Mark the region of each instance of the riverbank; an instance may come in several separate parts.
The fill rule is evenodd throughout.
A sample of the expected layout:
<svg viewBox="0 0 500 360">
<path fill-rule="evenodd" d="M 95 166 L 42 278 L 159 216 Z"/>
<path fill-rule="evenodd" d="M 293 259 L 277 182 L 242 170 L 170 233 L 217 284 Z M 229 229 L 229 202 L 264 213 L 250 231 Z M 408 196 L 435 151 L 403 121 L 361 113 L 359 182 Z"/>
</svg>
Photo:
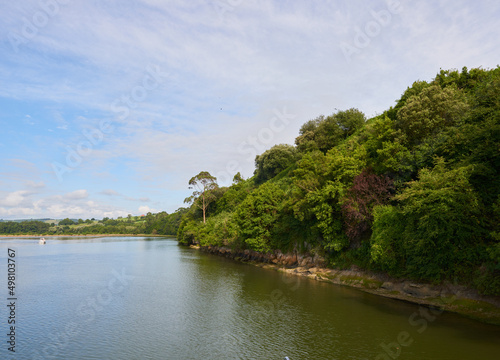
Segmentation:
<svg viewBox="0 0 500 360">
<path fill-rule="evenodd" d="M 248 250 L 240 251 L 234 251 L 230 248 L 210 246 L 206 247 L 190 246 L 201 251 L 247 263 L 266 269 L 283 272 L 291 275 L 307 277 L 316 280 L 344 286 L 352 287 L 368 293 L 421 305 L 455 313 L 484 322 L 500 326 L 500 297 L 480 295 L 476 290 L 460 285 L 448 283 L 437 285 L 412 281 L 405 279 L 396 279 L 382 273 L 373 273 L 353 267 L 347 270 L 333 269 L 326 267 L 326 261 L 318 255 L 313 256 L 301 254 L 284 254 L 278 251 L 266 254 Z"/>
</svg>

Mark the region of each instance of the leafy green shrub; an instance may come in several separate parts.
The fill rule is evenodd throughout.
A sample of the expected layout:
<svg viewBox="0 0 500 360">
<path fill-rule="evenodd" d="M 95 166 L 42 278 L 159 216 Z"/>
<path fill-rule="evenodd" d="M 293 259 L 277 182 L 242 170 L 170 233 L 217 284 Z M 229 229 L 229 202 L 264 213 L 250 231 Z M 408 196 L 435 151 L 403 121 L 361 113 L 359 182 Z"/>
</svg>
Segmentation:
<svg viewBox="0 0 500 360">
<path fill-rule="evenodd" d="M 276 224 L 279 220 L 283 202 L 285 197 L 285 193 L 278 184 L 269 182 L 262 185 L 256 190 L 246 197 L 245 199 L 237 209 L 234 216 L 234 220 L 240 230 L 240 236 L 248 248 L 258 251 L 267 252 L 272 249 L 272 237 Z"/>
<path fill-rule="evenodd" d="M 411 96 L 399 110 L 397 114 L 397 127 L 401 129 L 407 135 L 408 139 L 411 144 L 418 144 L 425 138 L 436 133 L 447 126 L 456 125 L 459 119 L 462 118 L 469 108 L 467 100 L 463 92 L 455 87 L 450 86 L 442 89 L 439 85 L 432 85 L 424 88 L 418 95 Z"/>
<path fill-rule="evenodd" d="M 419 180 L 410 182 L 405 190 L 394 198 L 400 203 L 398 207 L 388 207 L 376 208 L 372 239 L 372 260 L 390 270 L 397 266 L 404 267 L 406 273 L 413 277 L 435 281 L 454 276 L 460 276 L 466 273 L 465 269 L 480 263 L 481 239 L 485 232 L 480 220 L 481 206 L 477 195 L 469 182 L 471 167 L 464 167 L 447 170 L 443 159 L 438 159 L 436 165 L 432 170 L 422 169 L 419 175 Z"/>
<path fill-rule="evenodd" d="M 256 167 L 255 174 L 257 183 L 261 183 L 274 177 L 291 165 L 295 163 L 298 158 L 298 154 L 296 148 L 290 145 L 284 144 L 274 146 L 260 155 L 256 156 L 255 163 Z"/>
</svg>

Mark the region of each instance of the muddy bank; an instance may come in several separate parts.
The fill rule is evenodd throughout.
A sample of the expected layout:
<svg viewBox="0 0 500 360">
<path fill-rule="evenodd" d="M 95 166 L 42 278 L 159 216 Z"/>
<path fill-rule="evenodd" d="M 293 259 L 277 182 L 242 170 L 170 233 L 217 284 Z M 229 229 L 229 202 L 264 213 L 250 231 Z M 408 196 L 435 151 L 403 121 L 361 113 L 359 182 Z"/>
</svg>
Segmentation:
<svg viewBox="0 0 500 360">
<path fill-rule="evenodd" d="M 204 247 L 191 246 L 205 252 L 244 262 L 250 263 L 263 268 L 279 271 L 298 276 L 304 276 L 309 278 L 334 284 L 353 287 L 363 291 L 378 295 L 453 312 L 485 322 L 500 325 L 500 297 L 480 295 L 477 291 L 460 285 L 445 283 L 437 285 L 412 281 L 405 279 L 395 279 L 385 274 L 368 272 L 354 267 L 348 270 L 342 270 L 327 268 L 325 259 L 318 255 L 300 254 L 291 253 L 285 254 L 279 251 L 265 254 L 250 250 L 234 251 L 229 248 L 212 246 Z"/>
</svg>

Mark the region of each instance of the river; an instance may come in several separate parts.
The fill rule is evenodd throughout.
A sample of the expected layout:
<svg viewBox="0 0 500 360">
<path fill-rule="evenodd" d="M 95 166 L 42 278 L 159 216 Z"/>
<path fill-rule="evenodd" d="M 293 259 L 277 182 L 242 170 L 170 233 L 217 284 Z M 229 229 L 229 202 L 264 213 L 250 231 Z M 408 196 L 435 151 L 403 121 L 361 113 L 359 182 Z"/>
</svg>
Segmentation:
<svg viewBox="0 0 500 360">
<path fill-rule="evenodd" d="M 173 238 L 103 237 L 99 238 L 47 238 L 47 245 L 38 245 L 38 239 L 3 238 L 0 242 L 1 273 L 0 294 L 2 340 L 0 359 L 87 359 L 91 360 L 182 359 L 250 359 L 283 360 L 287 355 L 290 360 L 405 359 L 412 360 L 498 359 L 500 355 L 500 327 L 491 326 L 448 313 L 441 313 L 422 307 L 365 293 L 355 289 L 320 282 L 240 263 L 179 246 Z M 8 288 L 8 249 L 15 250 L 15 273 L 14 297 Z"/>
</svg>

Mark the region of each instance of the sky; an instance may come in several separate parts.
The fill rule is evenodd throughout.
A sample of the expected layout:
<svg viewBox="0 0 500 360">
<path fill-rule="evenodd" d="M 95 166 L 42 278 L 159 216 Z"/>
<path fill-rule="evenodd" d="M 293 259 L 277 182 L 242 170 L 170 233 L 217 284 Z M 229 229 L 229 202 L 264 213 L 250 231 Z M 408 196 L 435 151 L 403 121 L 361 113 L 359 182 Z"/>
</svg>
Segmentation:
<svg viewBox="0 0 500 360">
<path fill-rule="evenodd" d="M 500 3 L 496 0 L 386 0 L 365 1 L 357 0 L 35 0 L 10 1 L 2 0 L 0 11 L 0 219 L 53 218 L 112 218 L 163 211 L 170 213 L 185 205 L 182 201 L 190 195 L 188 181 L 201 171 L 207 171 L 218 178 L 219 185 L 228 186 L 238 171 L 246 178 L 253 176 L 255 156 L 277 144 L 293 144 L 302 124 L 319 116 L 355 107 L 371 118 L 389 108 L 414 81 L 433 79 L 440 69 L 493 68 L 500 64 Z"/>
</svg>

